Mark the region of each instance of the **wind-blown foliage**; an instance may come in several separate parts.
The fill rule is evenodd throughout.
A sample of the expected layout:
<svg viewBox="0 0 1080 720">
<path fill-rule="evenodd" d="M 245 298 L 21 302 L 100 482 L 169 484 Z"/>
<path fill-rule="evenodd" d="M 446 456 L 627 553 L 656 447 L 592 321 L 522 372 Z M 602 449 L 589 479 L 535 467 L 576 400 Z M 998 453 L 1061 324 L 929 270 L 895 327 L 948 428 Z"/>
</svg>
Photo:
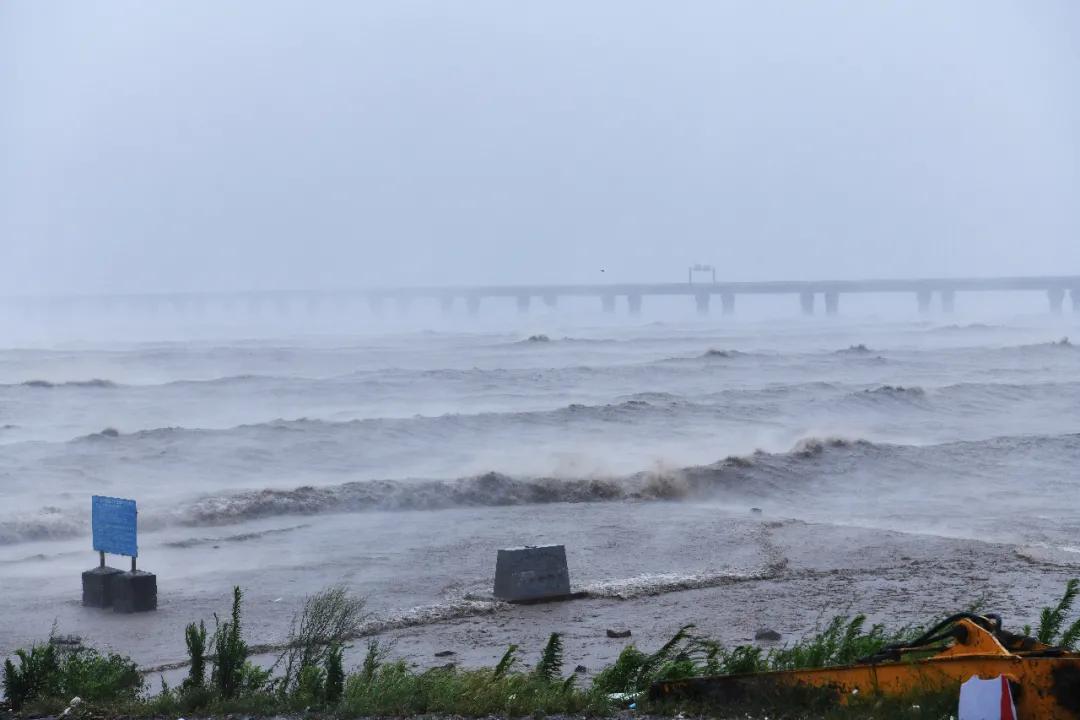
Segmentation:
<svg viewBox="0 0 1080 720">
<path fill-rule="evenodd" d="M 216 652 L 212 677 L 214 683 L 223 698 L 234 698 L 241 689 L 248 650 L 242 637 L 241 626 L 241 614 L 242 592 L 239 586 L 234 588 L 231 620 L 224 623 L 217 622 L 214 637 L 214 644 Z"/>
<path fill-rule="evenodd" d="M 1040 617 L 1040 622 L 1035 637 L 1041 642 L 1051 645 L 1058 645 L 1072 650 L 1080 636 L 1080 619 L 1076 620 L 1062 633 L 1062 629 L 1068 613 L 1071 609 L 1080 593 L 1080 579 L 1073 578 L 1068 581 L 1062 598 L 1053 606 L 1043 608 Z"/>
<path fill-rule="evenodd" d="M 325 676 L 325 699 L 328 704 L 335 704 L 340 700 L 344 690 L 345 674 L 343 660 L 344 647 L 339 643 L 334 643 L 330 648 L 326 659 Z"/>
<path fill-rule="evenodd" d="M 278 659 L 279 664 L 284 662 L 284 669 L 280 683 L 281 690 L 286 693 L 294 690 L 300 673 L 307 667 L 325 667 L 331 650 L 335 645 L 340 646 L 358 634 L 367 616 L 364 611 L 366 602 L 363 598 L 351 596 L 345 585 L 334 585 L 307 598 L 301 611 L 293 617 L 285 650 Z"/>
<path fill-rule="evenodd" d="M 205 668 L 206 630 L 204 622 L 200 621 L 197 625 L 191 622 L 185 629 L 185 641 L 190 663 L 188 676 L 183 683 L 183 687 L 191 689 L 205 687 Z"/>
<path fill-rule="evenodd" d="M 559 633 L 552 633 L 542 652 L 541 657 L 534 671 L 537 677 L 547 682 L 552 682 L 561 677 L 563 662 L 563 645 Z"/>
<path fill-rule="evenodd" d="M 19 710 L 28 702 L 53 698 L 68 698 L 77 697 L 89 701 L 134 700 L 145 684 L 133 661 L 116 654 L 103 654 L 94 649 L 81 646 L 60 650 L 51 641 L 16 651 L 17 665 L 6 659 L 4 665 L 4 692 L 13 709 Z"/>
<path fill-rule="evenodd" d="M 307 711 L 328 716 L 405 716 L 440 714 L 470 717 L 551 714 L 612 715 L 635 701 L 646 713 L 661 714 L 690 707 L 655 704 L 642 692 L 658 680 L 847 664 L 920 634 L 915 628 L 889 632 L 881 625 L 869 625 L 865 616 L 837 617 L 800 642 L 767 651 L 749 644 L 728 648 L 684 625 L 654 653 L 644 652 L 631 645 L 623 649 L 614 664 L 601 670 L 591 684 L 577 682 L 582 676 L 561 677 L 566 654 L 561 634 L 551 633 L 534 668 L 520 667 L 517 645 L 510 645 L 494 668 L 463 670 L 452 664 L 421 671 L 401 661 L 388 661 L 379 640 L 370 640 L 361 666 L 353 673 L 344 672 L 344 645 L 335 641 L 317 651 L 324 661 L 298 664 L 290 692 L 282 692 L 281 676 L 271 683 L 271 673 L 251 664 L 242 632 L 242 591 L 234 588 L 232 613 L 225 622 L 218 621 L 211 642 L 216 656 L 205 658 L 206 627 L 189 624 L 184 633 L 193 665 L 184 683 L 175 690 L 165 686 L 155 697 L 139 699 L 144 682 L 131 660 L 81 647 L 67 649 L 53 642 L 21 650 L 5 663 L 3 683 L 9 706 L 24 713 L 58 713 L 76 694 L 88 702 L 94 715 L 143 717 L 227 715 L 233 713 L 267 716 Z M 930 688 L 915 698 L 858 697 L 838 708 L 834 696 L 808 695 L 748 698 L 744 706 L 729 708 L 733 714 L 773 716 L 778 708 L 832 718 L 893 717 L 938 717 L 955 707 L 955 687 Z M 1080 581 L 1069 581 L 1062 598 L 1041 612 L 1039 639 L 1071 648 L 1080 638 L 1080 619 L 1069 624 L 1069 616 L 1080 593 Z M 198 681 L 205 671 L 195 667 L 199 658 L 213 660 L 210 683 Z"/>
</svg>

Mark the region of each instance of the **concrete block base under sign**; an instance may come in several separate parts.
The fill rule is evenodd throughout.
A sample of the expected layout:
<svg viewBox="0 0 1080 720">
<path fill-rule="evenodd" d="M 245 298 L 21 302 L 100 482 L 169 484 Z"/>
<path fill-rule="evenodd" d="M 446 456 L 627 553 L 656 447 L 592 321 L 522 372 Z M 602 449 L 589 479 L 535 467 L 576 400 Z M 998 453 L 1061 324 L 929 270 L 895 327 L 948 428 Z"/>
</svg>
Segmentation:
<svg viewBox="0 0 1080 720">
<path fill-rule="evenodd" d="M 82 573 L 82 604 L 87 607 L 108 608 L 113 604 L 113 579 L 124 572 L 119 569 L 108 567 L 96 567 Z"/>
<path fill-rule="evenodd" d="M 497 599 L 510 602 L 526 602 L 572 598 L 564 545 L 547 546 L 504 549 L 498 551 L 494 588 L 494 594 Z"/>
<path fill-rule="evenodd" d="M 132 613 L 157 610 L 157 587 L 155 574 L 141 571 L 119 573 L 112 581 L 113 605 L 114 612 L 121 613 Z"/>
</svg>

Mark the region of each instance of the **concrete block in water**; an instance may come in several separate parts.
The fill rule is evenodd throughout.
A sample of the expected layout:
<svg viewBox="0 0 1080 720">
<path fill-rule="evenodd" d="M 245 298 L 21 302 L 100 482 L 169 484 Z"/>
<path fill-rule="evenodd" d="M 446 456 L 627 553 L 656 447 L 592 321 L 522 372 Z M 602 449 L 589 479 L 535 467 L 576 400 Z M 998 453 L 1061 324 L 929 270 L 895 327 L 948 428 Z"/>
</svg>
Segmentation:
<svg viewBox="0 0 1080 720">
<path fill-rule="evenodd" d="M 117 575 L 123 574 L 120 569 L 101 566 L 82 573 L 82 605 L 89 607 L 106 608 L 111 606 L 113 602 L 113 581 Z"/>
<path fill-rule="evenodd" d="M 130 613 L 152 611 L 157 609 L 157 587 L 155 574 L 142 571 L 122 572 L 114 578 L 112 583 L 113 593 L 113 610 L 118 613 Z"/>
<path fill-rule="evenodd" d="M 494 588 L 494 595 L 498 599 L 510 602 L 549 599 L 569 596 L 571 591 L 564 545 L 502 549 L 498 551 Z"/>
</svg>

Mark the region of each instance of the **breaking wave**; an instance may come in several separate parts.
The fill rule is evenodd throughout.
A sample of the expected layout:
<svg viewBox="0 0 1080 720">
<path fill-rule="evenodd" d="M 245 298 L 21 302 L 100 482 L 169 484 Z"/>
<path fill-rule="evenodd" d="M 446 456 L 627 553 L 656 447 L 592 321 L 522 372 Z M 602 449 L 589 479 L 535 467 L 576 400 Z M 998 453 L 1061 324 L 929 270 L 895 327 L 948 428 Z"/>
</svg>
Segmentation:
<svg viewBox="0 0 1080 720">
<path fill-rule="evenodd" d="M 922 398 L 926 396 L 926 392 L 923 388 L 916 386 L 906 386 L 883 385 L 877 387 L 860 391 L 863 396 L 881 397 L 890 398 Z"/>
<path fill-rule="evenodd" d="M 63 510 L 53 507 L 47 507 L 35 514 L 20 514 L 14 517 L 0 517 L 0 546 L 35 541 L 68 539 L 87 532 L 89 525 L 84 513 Z"/>
<path fill-rule="evenodd" d="M 771 499 L 795 503 L 799 497 L 816 498 L 824 487 L 841 493 L 897 483 L 910 484 L 916 475 L 927 483 L 948 475 L 951 483 L 971 482 L 986 487 L 995 481 L 1006 487 L 1015 480 L 1015 463 L 1034 456 L 1046 462 L 1075 464 L 1080 461 L 1080 433 L 1051 436 L 1014 436 L 922 446 L 880 443 L 858 438 L 814 436 L 801 439 L 785 452 L 756 451 L 750 454 L 730 456 L 713 464 L 608 476 L 570 477 L 521 477 L 495 472 L 446 480 L 367 480 L 320 486 L 305 485 L 289 489 L 270 488 L 208 495 L 170 508 L 147 506 L 139 521 L 148 531 L 167 526 L 221 526 L 265 518 L 379 511 L 413 511 L 565 503 L 708 500 L 742 503 Z M 71 537 L 86 532 L 86 513 L 47 508 L 34 515 L 0 517 L 0 544 Z M 226 541 L 241 541 L 244 535 L 222 537 Z M 1057 482 L 1051 475 L 1044 482 Z"/>
<path fill-rule="evenodd" d="M 708 359 L 731 359 L 739 357 L 744 357 L 745 353 L 739 351 L 733 350 L 709 349 L 703 353 L 701 357 Z"/>
<path fill-rule="evenodd" d="M 392 480 L 360 481 L 328 486 L 304 486 L 293 489 L 266 489 L 204 497 L 180 511 L 175 521 L 188 525 L 221 525 L 275 516 L 378 511 L 433 510 L 455 508 L 561 503 L 606 502 L 631 500 L 658 501 L 708 497 L 716 491 L 746 489 L 759 493 L 785 483 L 781 475 L 796 483 L 801 462 L 818 458 L 830 450 L 858 451 L 878 447 L 866 441 L 837 438 L 806 438 L 785 454 L 759 451 L 749 456 L 733 456 L 712 465 L 671 470 L 641 472 L 627 476 L 575 478 L 557 477 L 521 478 L 495 472 L 452 480 Z"/>
</svg>

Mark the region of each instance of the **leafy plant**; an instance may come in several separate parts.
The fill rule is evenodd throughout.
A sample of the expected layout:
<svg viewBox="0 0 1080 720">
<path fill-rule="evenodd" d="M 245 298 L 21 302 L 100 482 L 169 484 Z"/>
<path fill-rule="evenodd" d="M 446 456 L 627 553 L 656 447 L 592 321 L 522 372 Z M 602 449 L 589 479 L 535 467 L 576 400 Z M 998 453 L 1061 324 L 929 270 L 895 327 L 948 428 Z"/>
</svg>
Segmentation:
<svg viewBox="0 0 1080 720">
<path fill-rule="evenodd" d="M 383 654 L 379 641 L 376 639 L 371 639 L 367 644 L 367 648 L 361 668 L 360 676 L 362 681 L 369 684 L 373 679 L 382 662 Z"/>
<path fill-rule="evenodd" d="M 57 690 L 62 698 L 79 697 L 87 701 L 132 701 L 144 687 L 144 680 L 135 663 L 128 658 L 114 653 L 103 654 L 92 648 L 79 647 L 59 653 L 61 660 Z"/>
<path fill-rule="evenodd" d="M 1068 581 L 1062 598 L 1053 606 L 1042 608 L 1039 625 L 1035 636 L 1040 642 L 1050 645 L 1056 645 L 1068 649 L 1074 649 L 1080 636 L 1080 619 L 1076 620 L 1062 632 L 1066 617 L 1080 594 L 1080 579 L 1073 578 Z"/>
<path fill-rule="evenodd" d="M 517 660 L 516 655 L 518 648 L 517 644 L 511 644 L 506 651 L 497 664 L 492 673 L 492 677 L 496 680 L 505 676 L 510 670 Z"/>
<path fill-rule="evenodd" d="M 344 647 L 339 643 L 333 643 L 329 649 L 326 660 L 325 673 L 325 699 L 328 704 L 335 704 L 340 701 L 344 690 L 345 674 L 343 664 L 343 657 Z"/>
<path fill-rule="evenodd" d="M 248 650 L 241 633 L 241 614 L 242 592 L 239 586 L 234 587 L 231 620 L 224 623 L 219 622 L 215 614 L 215 623 L 214 644 L 216 653 L 212 675 L 212 680 L 222 697 L 227 698 L 235 697 L 241 689 Z"/>
<path fill-rule="evenodd" d="M 18 666 L 7 659 L 4 664 L 4 685 L 5 693 L 13 709 L 19 709 L 29 702 L 54 698 L 69 698 L 77 696 L 89 701 L 130 701 L 135 699 L 144 686 L 144 681 L 134 662 L 127 658 L 116 654 L 103 654 L 93 649 L 79 646 L 69 650 L 59 650 L 54 643 L 50 642 L 15 651 Z"/>
<path fill-rule="evenodd" d="M 621 693 L 636 690 L 636 682 L 641 668 L 649 657 L 633 645 L 628 645 L 621 651 L 614 664 L 600 671 L 593 683 L 594 687 L 605 693 Z"/>
<path fill-rule="evenodd" d="M 55 648 L 50 642 L 42 645 L 34 645 L 29 650 L 19 649 L 15 654 L 20 664 L 16 667 L 9 658 L 4 664 L 4 684 L 5 694 L 13 710 L 20 710 L 27 701 L 55 696 L 59 680 L 59 666 Z"/>
<path fill-rule="evenodd" d="M 301 707 L 321 704 L 324 698 L 325 682 L 325 673 L 322 668 L 314 665 L 304 665 L 298 673 L 294 696 L 297 703 Z"/>
<path fill-rule="evenodd" d="M 185 628 L 185 640 L 190 662 L 189 673 L 182 686 L 189 689 L 205 687 L 205 668 L 206 630 L 205 625 L 201 620 L 198 625 L 191 623 Z"/>
<path fill-rule="evenodd" d="M 549 683 L 561 677 L 563 662 L 563 644 L 559 633 L 552 633 L 542 652 L 540 660 L 534 671 L 537 678 Z"/>
</svg>

